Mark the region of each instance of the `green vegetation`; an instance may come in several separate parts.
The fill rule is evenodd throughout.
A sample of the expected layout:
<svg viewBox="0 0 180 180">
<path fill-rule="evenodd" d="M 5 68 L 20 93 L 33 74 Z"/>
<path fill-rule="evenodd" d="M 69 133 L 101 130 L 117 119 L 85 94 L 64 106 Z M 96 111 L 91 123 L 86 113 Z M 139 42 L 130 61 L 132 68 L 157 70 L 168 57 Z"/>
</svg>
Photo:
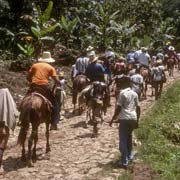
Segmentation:
<svg viewBox="0 0 180 180">
<path fill-rule="evenodd" d="M 36 0 L 32 1 L 28 0 L 0 0 L 0 36 L 2 37 L 0 40 L 0 50 L 7 50 L 14 54 L 14 60 L 21 54 L 25 55 L 25 57 L 37 57 L 42 50 L 47 49 L 52 51 L 55 45 L 60 43 L 62 45 L 72 49 L 79 50 L 90 45 L 96 47 L 97 50 L 104 51 L 107 46 L 112 46 L 117 53 L 125 53 L 132 48 L 137 48 L 141 46 L 149 46 L 153 50 L 163 46 L 169 39 L 177 49 L 180 45 L 179 41 L 180 36 L 179 31 L 180 22 L 179 17 L 180 12 L 179 8 L 180 4 L 178 0 L 127 0 L 110 0 L 112 1 L 104 0 L 75 0 L 71 1 L 65 0 L 55 0 L 51 1 L 47 0 L 42 1 Z M 27 41 L 27 36 L 31 40 Z"/>
<path fill-rule="evenodd" d="M 180 179 L 180 173 L 179 169 L 180 165 L 180 110 L 180 82 L 176 82 L 173 86 L 168 89 L 159 101 L 155 104 L 150 112 L 142 119 L 139 130 L 137 131 L 139 140 L 142 142 L 141 152 L 141 156 L 152 168 L 156 172 L 161 176 L 162 180 L 176 180 Z"/>
<path fill-rule="evenodd" d="M 126 171 L 124 173 L 118 177 L 118 180 L 133 180 L 133 175 Z"/>
</svg>

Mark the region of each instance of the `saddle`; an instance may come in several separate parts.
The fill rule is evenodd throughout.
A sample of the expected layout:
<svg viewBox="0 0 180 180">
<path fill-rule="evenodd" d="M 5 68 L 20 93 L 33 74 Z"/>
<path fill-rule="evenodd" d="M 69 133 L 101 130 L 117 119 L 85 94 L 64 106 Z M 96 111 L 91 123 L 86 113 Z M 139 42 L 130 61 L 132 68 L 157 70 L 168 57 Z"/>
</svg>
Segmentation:
<svg viewBox="0 0 180 180">
<path fill-rule="evenodd" d="M 53 105 L 53 98 L 54 98 L 52 94 L 52 98 L 49 94 L 48 91 L 47 92 L 44 88 L 36 86 L 31 86 L 28 91 L 21 103 L 21 104 L 20 104 L 18 109 L 20 110 L 21 108 L 21 106 L 24 100 L 25 99 L 28 97 L 37 96 L 41 97 L 45 103 L 46 105 L 47 103 L 48 109 L 52 109 Z"/>
</svg>

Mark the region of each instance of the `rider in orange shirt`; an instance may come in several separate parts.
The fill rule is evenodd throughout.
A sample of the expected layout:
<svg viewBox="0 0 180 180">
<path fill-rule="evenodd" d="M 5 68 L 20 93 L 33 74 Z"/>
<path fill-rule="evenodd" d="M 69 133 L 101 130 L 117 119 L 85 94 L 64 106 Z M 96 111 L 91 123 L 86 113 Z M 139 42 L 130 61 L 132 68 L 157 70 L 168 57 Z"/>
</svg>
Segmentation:
<svg viewBox="0 0 180 180">
<path fill-rule="evenodd" d="M 50 52 L 46 51 L 47 52 L 43 52 L 42 56 L 38 61 L 37 63 L 33 64 L 29 71 L 27 76 L 27 80 L 31 83 L 30 88 L 28 92 L 38 91 L 40 93 L 44 96 L 49 99 L 53 106 L 52 117 L 52 121 L 51 130 L 56 130 L 57 128 L 57 124 L 59 121 L 58 106 L 50 87 L 49 86 L 49 78 L 51 78 L 56 82 L 54 83 L 59 83 L 59 81 L 55 68 L 51 65 L 48 63 L 52 63 L 56 61 L 51 57 L 51 56 Z"/>
</svg>

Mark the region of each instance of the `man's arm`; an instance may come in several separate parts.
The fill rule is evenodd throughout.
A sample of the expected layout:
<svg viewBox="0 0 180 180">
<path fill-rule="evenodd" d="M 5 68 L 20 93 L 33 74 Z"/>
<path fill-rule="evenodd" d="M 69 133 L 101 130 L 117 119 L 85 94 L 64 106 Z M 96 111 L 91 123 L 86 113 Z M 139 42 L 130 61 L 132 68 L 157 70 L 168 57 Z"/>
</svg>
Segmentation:
<svg viewBox="0 0 180 180">
<path fill-rule="evenodd" d="M 52 76 L 52 78 L 55 82 L 56 83 L 60 85 L 60 81 L 58 77 L 59 76 Z"/>
<path fill-rule="evenodd" d="M 26 79 L 30 82 L 32 82 L 32 76 L 30 72 L 29 71 L 26 77 Z"/>
<path fill-rule="evenodd" d="M 141 112 L 140 107 L 141 106 L 137 106 L 136 108 L 137 118 L 138 122 L 139 120 Z"/>
<path fill-rule="evenodd" d="M 137 119 L 137 124 L 136 128 L 140 127 L 139 126 L 139 120 L 141 112 L 140 110 L 140 106 L 138 106 L 136 107 Z"/>
<path fill-rule="evenodd" d="M 119 114 L 121 110 L 121 106 L 117 105 L 113 116 L 110 122 L 109 123 L 110 126 L 112 126 L 113 121 L 116 119 Z"/>
</svg>

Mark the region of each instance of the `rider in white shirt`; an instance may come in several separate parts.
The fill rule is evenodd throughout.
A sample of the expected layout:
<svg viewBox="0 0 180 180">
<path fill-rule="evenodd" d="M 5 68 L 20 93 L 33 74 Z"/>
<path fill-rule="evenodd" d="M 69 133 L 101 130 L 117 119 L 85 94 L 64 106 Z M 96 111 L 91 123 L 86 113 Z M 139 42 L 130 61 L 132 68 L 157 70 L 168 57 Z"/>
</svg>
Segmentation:
<svg viewBox="0 0 180 180">
<path fill-rule="evenodd" d="M 147 51 L 147 48 L 143 47 L 141 49 L 142 51 L 143 52 L 139 54 L 138 61 L 140 65 L 147 67 L 149 67 L 151 60 L 150 56 Z"/>
</svg>

